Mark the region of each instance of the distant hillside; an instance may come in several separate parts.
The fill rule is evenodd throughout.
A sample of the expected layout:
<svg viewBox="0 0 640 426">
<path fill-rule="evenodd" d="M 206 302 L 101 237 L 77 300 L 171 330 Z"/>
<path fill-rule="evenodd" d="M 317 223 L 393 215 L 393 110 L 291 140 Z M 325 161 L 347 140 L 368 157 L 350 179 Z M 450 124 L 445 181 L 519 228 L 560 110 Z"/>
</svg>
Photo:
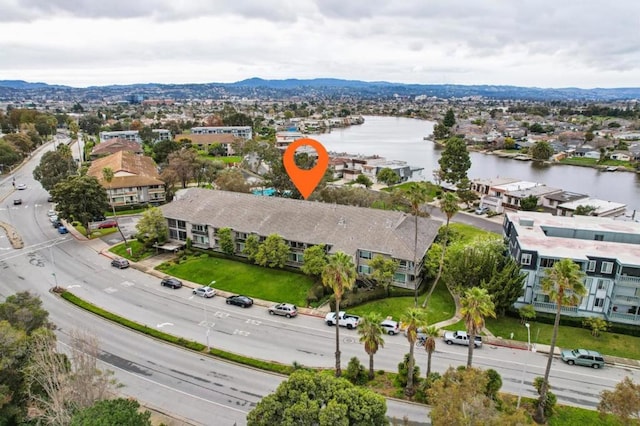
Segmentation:
<svg viewBox="0 0 640 426">
<path fill-rule="evenodd" d="M 365 99 L 383 99 L 401 96 L 410 98 L 421 95 L 442 98 L 482 97 L 492 99 L 555 101 L 606 101 L 640 99 L 640 88 L 583 89 L 577 88 L 544 88 L 497 85 L 464 85 L 442 84 L 436 85 L 395 83 L 379 81 L 371 82 L 330 78 L 267 80 L 256 77 L 232 83 L 178 84 L 164 84 L 152 83 L 125 85 L 94 86 L 86 88 L 79 88 L 41 83 L 31 83 L 19 80 L 0 80 L 0 99 L 7 100 L 36 95 L 47 96 L 47 91 L 55 90 L 56 97 L 68 97 L 74 99 L 95 99 L 104 96 L 141 96 L 145 98 L 170 97 L 175 99 L 218 98 L 225 96 L 236 96 L 260 98 L 288 98 L 292 96 L 323 97 L 327 98 L 348 96 Z"/>
</svg>

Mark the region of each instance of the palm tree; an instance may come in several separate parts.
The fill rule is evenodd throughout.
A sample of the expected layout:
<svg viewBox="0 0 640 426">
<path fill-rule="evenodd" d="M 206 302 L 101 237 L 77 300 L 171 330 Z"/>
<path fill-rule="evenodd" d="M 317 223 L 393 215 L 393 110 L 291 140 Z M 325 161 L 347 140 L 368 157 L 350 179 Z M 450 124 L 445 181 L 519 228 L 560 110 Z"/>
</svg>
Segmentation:
<svg viewBox="0 0 640 426">
<path fill-rule="evenodd" d="M 369 355 L 369 378 L 370 380 L 374 378 L 374 356 L 380 347 L 384 347 L 383 332 L 382 328 L 380 324 L 382 320 L 379 314 L 375 313 L 364 315 L 359 326 L 358 333 L 361 336 L 359 340 L 360 342 L 364 343 L 365 352 Z"/>
<path fill-rule="evenodd" d="M 323 285 L 332 289 L 335 298 L 336 332 L 336 350 L 335 354 L 336 360 L 336 377 L 341 377 L 341 371 L 340 360 L 339 331 L 338 318 L 340 310 L 340 302 L 345 291 L 349 290 L 354 286 L 356 278 L 356 269 L 351 256 L 340 251 L 329 257 L 328 262 L 322 272 L 321 277 Z"/>
<path fill-rule="evenodd" d="M 425 330 L 427 337 L 425 343 L 425 350 L 427 353 L 428 358 L 427 361 L 426 377 L 428 378 L 431 372 L 431 365 L 432 355 L 435 351 L 436 345 L 436 339 L 439 335 L 439 329 L 433 325 L 426 328 Z"/>
<path fill-rule="evenodd" d="M 486 289 L 478 287 L 473 287 L 466 290 L 464 295 L 461 299 L 461 307 L 460 312 L 465 323 L 469 340 L 468 351 L 467 367 L 472 367 L 472 362 L 473 352 L 475 344 L 475 336 L 479 334 L 484 327 L 486 317 L 496 317 L 494 304 Z"/>
<path fill-rule="evenodd" d="M 539 424 L 545 422 L 545 408 L 549 386 L 548 381 L 557 337 L 562 307 L 565 306 L 575 306 L 579 304 L 582 297 L 588 292 L 583 282 L 584 274 L 581 270 L 580 266 L 570 259 L 565 258 L 555 263 L 552 268 L 546 270 L 546 274 L 541 283 L 543 292 L 547 294 L 552 302 L 556 304 L 556 312 L 553 331 L 547 363 L 544 377 L 540 392 L 540 397 L 537 409 L 534 418 Z"/>
<path fill-rule="evenodd" d="M 442 248 L 438 271 L 435 279 L 422 305 L 423 309 L 427 306 L 428 302 L 442 275 L 442 273 L 448 240 L 450 220 L 459 210 L 459 199 L 454 193 L 448 192 L 444 194 L 440 204 L 440 208 L 447 218 L 445 227 L 444 240 L 442 244 Z"/>
<path fill-rule="evenodd" d="M 429 198 L 427 185 L 423 182 L 413 182 L 409 184 L 408 188 L 404 190 L 404 195 L 411 205 L 411 211 L 415 218 L 414 235 L 414 255 L 413 259 L 414 277 L 414 305 L 417 309 L 418 303 L 418 281 L 419 283 L 417 266 L 418 222 L 418 217 L 425 214 L 420 210 L 420 206 L 426 202 Z"/>
<path fill-rule="evenodd" d="M 107 182 L 109 186 L 109 190 L 112 191 L 111 183 L 115 175 L 113 171 L 110 167 L 106 167 L 102 169 L 102 174 L 103 180 Z M 109 204 L 111 204 L 113 212 L 113 216 L 116 223 L 116 226 L 120 233 L 126 248 L 128 248 L 128 244 L 126 239 L 119 225 L 115 210 L 115 205 L 112 198 L 109 192 Z"/>
<path fill-rule="evenodd" d="M 417 339 L 418 329 L 419 329 L 427 325 L 427 317 L 426 311 L 415 307 L 413 308 L 409 308 L 401 318 L 401 322 L 406 326 L 406 335 L 410 346 L 409 351 L 407 384 L 405 390 L 405 395 L 410 396 L 414 395 L 413 372 L 415 363 L 414 354 L 414 347 Z"/>
</svg>

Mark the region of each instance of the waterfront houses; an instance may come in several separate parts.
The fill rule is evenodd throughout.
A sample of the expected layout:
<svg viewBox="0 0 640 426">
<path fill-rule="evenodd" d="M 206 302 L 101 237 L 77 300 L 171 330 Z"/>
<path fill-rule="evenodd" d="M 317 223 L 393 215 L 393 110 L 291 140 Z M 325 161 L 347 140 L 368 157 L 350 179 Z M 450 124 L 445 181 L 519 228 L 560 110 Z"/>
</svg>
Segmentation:
<svg viewBox="0 0 640 426">
<path fill-rule="evenodd" d="M 503 233 L 508 242 L 510 255 L 517 261 L 525 275 L 523 294 L 514 305 L 518 308 L 530 304 L 539 312 L 555 313 L 558 308 L 542 290 L 541 281 L 554 263 L 564 258 L 568 258 L 579 264 L 585 275 L 584 283 L 587 289 L 587 294 L 576 307 L 561 307 L 564 315 L 578 317 L 598 316 L 612 322 L 640 325 L 640 223 L 615 220 L 611 218 L 586 216 L 554 216 L 549 213 L 519 212 L 507 212 L 503 222 Z"/>
<path fill-rule="evenodd" d="M 332 254 L 341 251 L 352 257 L 360 278 L 366 278 L 372 271 L 368 264 L 371 259 L 378 254 L 398 261 L 398 268 L 393 278 L 393 285 L 411 289 L 421 284 L 422 259 L 437 235 L 442 222 L 428 218 L 418 217 L 417 265 L 413 265 L 414 247 L 415 217 L 402 212 L 372 209 L 291 199 L 260 196 L 215 190 L 189 188 L 178 192 L 173 201 L 161 207 L 169 227 L 169 236 L 172 244 L 185 244 L 188 238 L 194 247 L 222 251 L 217 232 L 222 228 L 230 228 L 234 239 L 236 256 L 246 256 L 243 252 L 245 241 L 249 235 L 256 235 L 261 241 L 273 233 L 281 236 L 290 247 L 288 266 L 299 268 L 304 263 L 303 254 L 305 249 L 314 245 L 325 245 L 327 253 Z"/>
</svg>

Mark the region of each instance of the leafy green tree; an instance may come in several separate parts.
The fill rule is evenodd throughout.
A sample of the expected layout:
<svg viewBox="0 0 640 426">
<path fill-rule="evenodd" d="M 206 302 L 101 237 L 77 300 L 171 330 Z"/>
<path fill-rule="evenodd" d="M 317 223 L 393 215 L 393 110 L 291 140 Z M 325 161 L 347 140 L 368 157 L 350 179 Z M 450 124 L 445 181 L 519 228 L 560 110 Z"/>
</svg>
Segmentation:
<svg viewBox="0 0 640 426">
<path fill-rule="evenodd" d="M 343 252 L 339 251 L 329 257 L 329 261 L 323 270 L 321 276 L 323 285 L 333 291 L 335 302 L 335 313 L 337 321 L 340 310 L 340 303 L 345 291 L 352 290 L 356 280 L 356 269 L 351 256 L 348 255 Z M 339 331 L 340 327 L 336 324 L 336 349 L 335 353 L 336 363 L 336 369 L 335 373 L 337 378 L 341 376 Z"/>
<path fill-rule="evenodd" d="M 23 424 L 26 420 L 26 398 L 23 372 L 28 363 L 29 343 L 29 338 L 25 330 L 13 326 L 3 318 L 0 322 L 0 417 L 3 425 Z M 4 304 L 0 304 L 1 309 Z"/>
<path fill-rule="evenodd" d="M 383 183 L 388 186 L 394 185 L 400 182 L 400 178 L 398 174 L 390 168 L 382 168 L 378 173 L 376 177 L 377 181 Z"/>
<path fill-rule="evenodd" d="M 531 147 L 530 151 L 531 155 L 534 160 L 547 160 L 553 155 L 554 151 L 550 144 L 545 141 L 538 141 Z"/>
<path fill-rule="evenodd" d="M 370 313 L 363 316 L 357 332 L 360 336 L 360 342 L 364 344 L 365 351 L 369 356 L 369 380 L 374 379 L 374 356 L 380 347 L 384 347 L 383 331 L 381 325 L 380 326 L 382 319 L 378 313 Z"/>
<path fill-rule="evenodd" d="M 227 169 L 220 171 L 217 175 L 215 182 L 216 186 L 221 190 L 235 192 L 246 193 L 250 193 L 250 185 L 246 181 L 241 171 L 237 169 Z"/>
<path fill-rule="evenodd" d="M 433 136 L 436 141 L 447 139 L 450 135 L 450 130 L 448 127 L 441 123 L 436 123 L 438 124 L 434 125 L 433 132 Z"/>
<path fill-rule="evenodd" d="M 152 150 L 152 156 L 154 160 L 157 164 L 165 164 L 170 154 L 179 150 L 181 145 L 172 140 L 164 140 L 160 141 L 153 145 Z"/>
<path fill-rule="evenodd" d="M 11 326 L 30 334 L 35 330 L 39 328 L 51 328 L 52 324 L 48 320 L 48 312 L 42 306 L 42 302 L 39 296 L 32 294 L 28 291 L 23 291 L 7 297 L 4 303 L 0 304 L 0 321 L 7 321 Z"/>
<path fill-rule="evenodd" d="M 537 209 L 539 200 L 537 196 L 533 195 L 528 195 L 530 196 L 525 197 L 520 200 L 520 207 L 522 211 L 534 211 Z"/>
<path fill-rule="evenodd" d="M 370 188 L 373 184 L 373 182 L 367 176 L 363 174 L 359 174 L 354 181 L 356 184 L 360 184 L 365 186 L 366 188 Z"/>
<path fill-rule="evenodd" d="M 542 404 L 543 397 L 544 399 L 544 406 L 543 411 L 545 417 L 550 417 L 557 402 L 557 398 L 555 394 L 550 391 L 550 385 L 544 386 L 545 380 L 541 377 L 536 377 L 533 382 L 533 385 L 539 395 L 538 404 Z M 537 423 L 537 421 L 534 414 L 534 419 Z"/>
<path fill-rule="evenodd" d="M 39 164 L 35 168 L 33 172 L 34 179 L 40 182 L 44 189 L 48 191 L 52 189 L 57 183 L 76 173 L 76 169 L 74 161 L 70 153 L 66 154 L 63 150 L 59 150 L 51 151 L 44 153 Z"/>
<path fill-rule="evenodd" d="M 504 141 L 504 147 L 505 149 L 510 150 L 514 149 L 516 144 L 514 139 L 510 137 L 506 137 Z"/>
<path fill-rule="evenodd" d="M 471 162 L 465 141 L 463 139 L 456 137 L 451 137 L 446 142 L 445 147 L 439 160 L 438 161 L 442 174 L 443 180 L 452 184 L 456 184 L 463 179 L 467 178 L 467 172 L 471 166 Z"/>
<path fill-rule="evenodd" d="M 273 268 L 277 267 L 280 268 L 284 267 L 290 252 L 290 247 L 287 245 L 282 237 L 276 234 L 270 234 L 260 245 L 258 251 L 255 256 L 255 261 L 257 265 Z"/>
<path fill-rule="evenodd" d="M 260 247 L 260 241 L 259 237 L 255 234 L 250 234 L 246 239 L 242 253 L 245 254 L 250 261 L 256 261 L 256 257 L 259 251 Z"/>
<path fill-rule="evenodd" d="M 387 295 L 389 295 L 389 288 L 393 281 L 394 275 L 400 263 L 396 260 L 376 254 L 368 264 L 373 270 L 371 273 L 371 277 L 379 284 L 383 286 Z"/>
<path fill-rule="evenodd" d="M 288 379 L 279 385 L 275 392 L 265 396 L 247 416 L 247 425 L 252 426 L 294 425 L 344 426 L 353 425 L 365 425 L 380 426 L 389 424 L 386 418 L 386 401 L 383 397 L 366 388 L 352 385 L 348 380 L 335 378 L 325 374 L 299 370 L 290 375 Z"/>
<path fill-rule="evenodd" d="M 456 123 L 455 116 L 453 109 L 448 109 L 446 112 L 442 122 L 442 124 L 448 128 L 452 128 L 455 124 Z"/>
<path fill-rule="evenodd" d="M 418 250 L 417 246 L 418 238 L 418 217 L 424 215 L 421 209 L 421 207 L 429 198 L 428 188 L 424 182 L 411 182 L 406 189 L 403 189 L 403 194 L 410 204 L 412 213 L 414 217 L 414 256 L 413 260 L 414 280 L 414 306 L 417 307 L 418 303 L 418 297 L 417 299 L 419 278 L 416 272 L 417 270 L 417 262 Z"/>
<path fill-rule="evenodd" d="M 21 133 L 15 133 L 9 134 L 4 136 L 4 140 L 8 142 L 17 149 L 16 150 L 22 154 L 22 156 L 26 156 L 33 150 L 34 144 L 31 138 L 25 133 L 19 132 Z"/>
<path fill-rule="evenodd" d="M 536 312 L 534 306 L 530 304 L 528 304 L 523 306 L 518 309 L 518 313 L 520 317 L 520 321 L 522 325 L 523 324 L 536 318 Z"/>
<path fill-rule="evenodd" d="M 161 209 L 156 207 L 151 207 L 143 212 L 142 216 L 136 225 L 138 236 L 143 238 L 146 245 L 156 244 L 161 245 L 167 241 L 168 237 L 168 224 L 162 213 Z"/>
<path fill-rule="evenodd" d="M 6 167 L 11 166 L 18 163 L 21 159 L 21 155 L 18 151 L 16 147 L 4 139 L 0 139 L 0 164 L 3 164 L 2 168 Z M 5 170 L 0 170 L 2 173 Z"/>
<path fill-rule="evenodd" d="M 583 319 L 582 323 L 583 327 L 591 328 L 591 333 L 593 337 L 599 337 L 601 332 L 603 332 L 607 330 L 609 326 L 605 319 L 599 317 L 591 316 Z"/>
<path fill-rule="evenodd" d="M 495 307 L 496 314 L 500 316 L 504 316 L 506 312 L 522 294 L 523 290 L 523 284 L 526 276 L 521 270 L 519 265 L 514 259 L 504 253 L 502 258 L 493 265 L 493 271 L 488 280 L 484 279 L 481 283 L 481 287 L 487 290 L 492 297 Z M 534 319 L 535 317 L 535 309 L 534 311 Z"/>
<path fill-rule="evenodd" d="M 454 193 L 446 192 L 443 196 L 440 204 L 440 208 L 447 218 L 445 228 L 444 239 L 441 250 L 441 255 L 438 268 L 438 272 L 434 281 L 422 305 L 424 309 L 427 305 L 431 296 L 441 278 L 448 244 L 449 232 L 450 231 L 449 227 L 451 218 L 459 211 L 459 199 Z"/>
<path fill-rule="evenodd" d="M 479 198 L 476 192 L 471 189 L 471 182 L 466 177 L 456 184 L 457 189 L 456 194 L 460 201 L 461 202 L 465 203 L 466 206 L 469 207 L 471 203 Z"/>
<path fill-rule="evenodd" d="M 573 215 L 578 216 L 591 216 L 596 211 L 596 207 L 591 205 L 578 205 L 575 210 L 574 209 Z"/>
<path fill-rule="evenodd" d="M 603 418 L 609 413 L 614 415 L 622 424 L 631 425 L 640 423 L 640 384 L 635 383 L 631 378 L 625 377 L 621 382 L 617 383 L 613 391 L 607 390 L 602 391 L 600 395 L 601 399 L 597 408 Z"/>
<path fill-rule="evenodd" d="M 89 135 L 96 135 L 98 134 L 103 123 L 102 119 L 96 115 L 85 115 L 80 118 L 78 122 L 80 129 L 85 133 Z"/>
<path fill-rule="evenodd" d="M 218 243 L 220 248 L 221 248 L 222 252 L 228 255 L 233 255 L 235 252 L 235 244 L 231 228 L 220 228 L 217 232 Z"/>
<path fill-rule="evenodd" d="M 547 394 L 549 387 L 549 382 L 548 380 L 554 355 L 561 314 L 562 306 L 574 306 L 580 303 L 581 299 L 587 292 L 583 282 L 584 275 L 580 268 L 581 267 L 570 259 L 566 258 L 556 262 L 551 268 L 546 270 L 546 274 L 541 283 L 543 292 L 547 294 L 552 302 L 556 304 L 556 312 L 548 359 L 542 384 L 540 387 L 540 397 L 534 419 L 539 423 L 543 423 L 547 415 L 545 409 L 547 402 Z"/>
<path fill-rule="evenodd" d="M 197 151 L 194 149 L 181 149 L 181 150 L 170 153 L 167 159 L 168 163 L 167 168 L 174 171 L 182 185 L 182 188 L 186 188 L 188 182 L 194 178 L 194 171 L 201 167 Z"/>
<path fill-rule="evenodd" d="M 365 368 L 357 357 L 354 356 L 350 359 L 346 370 L 343 375 L 344 379 L 345 378 L 355 385 L 364 385 L 367 381 L 367 373 Z"/>
<path fill-rule="evenodd" d="M 407 367 L 408 371 L 413 371 L 415 364 L 414 349 L 417 338 L 418 330 L 419 329 L 427 325 L 427 312 L 419 308 L 408 308 L 400 319 L 406 330 L 406 334 L 410 347 Z M 404 391 L 406 396 L 413 396 L 415 393 L 413 375 L 409 374 L 407 380 L 407 384 Z"/>
<path fill-rule="evenodd" d="M 130 399 L 119 398 L 99 401 L 92 406 L 81 410 L 74 414 L 71 420 L 70 426 L 98 425 L 107 426 L 111 425 L 126 426 L 152 426 L 150 411 L 139 412 L 140 406 L 138 402 Z"/>
<path fill-rule="evenodd" d="M 103 215 L 109 208 L 106 191 L 95 177 L 83 175 L 85 176 L 71 176 L 60 182 L 55 185 L 50 192 L 57 204 L 56 208 L 62 218 L 75 220 L 81 223 L 88 231 L 89 224 L 94 217 Z"/>
<path fill-rule="evenodd" d="M 303 255 L 303 260 L 304 262 L 301 269 L 305 274 L 316 277 L 319 277 L 327 264 L 328 260 L 325 245 L 314 245 L 305 249 Z"/>
<path fill-rule="evenodd" d="M 493 301 L 485 288 L 474 287 L 466 290 L 460 301 L 461 304 L 460 313 L 465 323 L 470 342 L 475 342 L 475 336 L 479 334 L 484 327 L 486 317 L 496 317 Z M 468 350 L 467 367 L 471 367 L 472 363 L 474 344 L 468 344 Z"/>
</svg>

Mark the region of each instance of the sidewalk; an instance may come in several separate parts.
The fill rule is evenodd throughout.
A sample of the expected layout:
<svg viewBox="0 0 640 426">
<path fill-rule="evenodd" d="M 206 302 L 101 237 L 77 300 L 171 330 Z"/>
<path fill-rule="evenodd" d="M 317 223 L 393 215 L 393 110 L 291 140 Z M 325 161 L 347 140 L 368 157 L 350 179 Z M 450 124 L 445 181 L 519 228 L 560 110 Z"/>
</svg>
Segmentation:
<svg viewBox="0 0 640 426">
<path fill-rule="evenodd" d="M 160 278 L 167 275 L 155 269 L 158 265 L 175 257 L 175 253 L 164 253 L 144 259 L 139 262 L 130 262 L 131 267 L 147 274 Z M 109 251 L 110 246 L 99 238 L 90 240 L 80 234 L 72 227 L 68 227 L 70 233 L 77 239 L 90 247 L 99 254 L 110 259 L 118 257 Z M 493 336 L 489 330 L 483 329 L 485 344 L 514 349 L 527 350 L 527 343 Z M 610 356 L 604 356 L 607 364 L 629 368 L 640 369 L 640 360 L 636 360 Z M 455 298 L 456 306 L 456 313 L 451 319 L 432 324 L 438 328 L 442 328 L 456 323 L 461 320 L 459 301 Z M 300 314 L 324 318 L 328 311 L 320 309 L 297 307 Z M 532 344 L 532 351 L 548 354 L 551 346 L 542 344 Z M 277 302 L 254 299 L 254 305 L 268 307 Z M 185 287 L 195 289 L 203 285 L 180 279 Z M 228 292 L 216 289 L 216 295 L 226 298 L 235 293 Z M 554 356 L 559 357 L 561 348 L 555 347 Z"/>
</svg>

